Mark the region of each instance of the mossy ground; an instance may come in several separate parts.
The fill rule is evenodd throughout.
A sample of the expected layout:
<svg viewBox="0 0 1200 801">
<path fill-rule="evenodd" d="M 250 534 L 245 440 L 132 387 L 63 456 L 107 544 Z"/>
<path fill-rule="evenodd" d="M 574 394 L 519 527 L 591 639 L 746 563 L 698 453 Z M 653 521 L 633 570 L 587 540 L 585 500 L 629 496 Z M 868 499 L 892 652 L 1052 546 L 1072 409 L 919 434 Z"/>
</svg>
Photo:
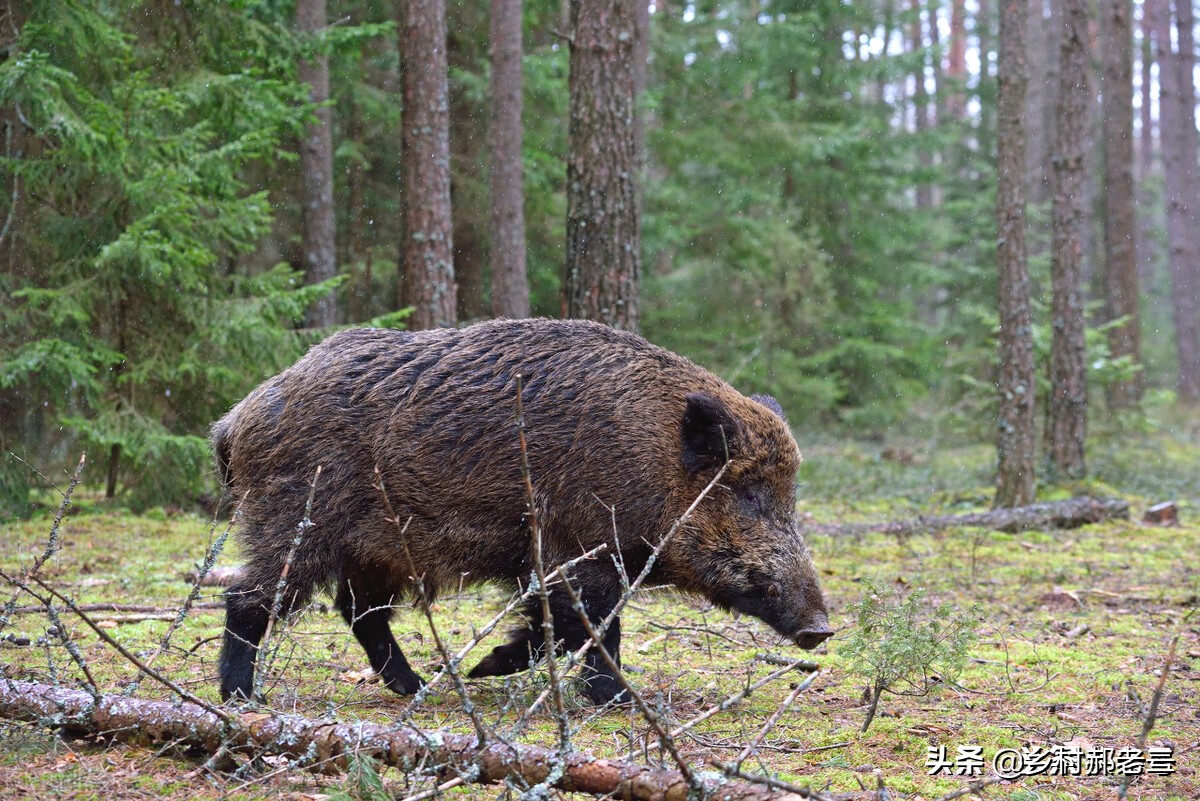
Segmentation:
<svg viewBox="0 0 1200 801">
<path fill-rule="evenodd" d="M 1178 772 L 1138 778 L 1129 797 L 1147 799 L 1200 799 L 1200 455 L 1196 446 L 1144 433 L 1092 451 L 1096 478 L 1091 484 L 1046 488 L 1045 497 L 1065 497 L 1082 490 L 1122 493 L 1133 503 L 1134 520 L 1060 531 L 1012 534 L 966 529 L 896 539 L 882 536 L 811 538 L 837 628 L 850 627 L 846 606 L 860 597 L 862 577 L 907 587 L 924 586 L 932 602 L 984 609 L 970 665 L 957 681 L 919 697 L 885 695 L 876 722 L 863 734 L 865 678 L 849 674 L 836 637 L 815 653 L 822 672 L 773 728 L 744 769 L 831 791 L 874 797 L 880 776 L 893 796 L 934 799 L 963 786 L 962 777 L 926 775 L 928 748 L 979 745 L 988 758 L 1000 749 L 1060 743 L 1119 748 L 1135 744 L 1172 636 L 1181 640 L 1149 743 L 1173 747 Z M 0 724 L 0 797 L 77 799 L 310 798 L 355 796 L 355 781 L 296 771 L 264 779 L 231 779 L 193 773 L 201 762 L 177 751 L 62 739 L 21 724 Z M 648 697 L 658 698 L 675 721 L 685 721 L 777 667 L 757 655 L 800 656 L 756 620 L 732 617 L 697 600 L 655 590 L 638 595 L 624 616 L 622 653 L 631 678 Z M 63 548 L 42 571 L 49 582 L 81 603 L 145 604 L 171 613 L 190 590 L 184 576 L 201 560 L 214 531 L 208 521 L 183 513 L 135 516 L 106 506 L 83 488 L 62 527 Z M 944 452 L 935 460 L 887 461 L 882 445 L 807 447 L 800 513 L 819 521 L 876 520 L 977 509 L 989 499 L 990 450 L 983 447 Z M 268 686 L 270 708 L 310 715 L 388 722 L 409 704 L 362 677 L 367 662 L 338 615 L 318 603 L 280 639 Z M 696 766 L 735 759 L 805 674 L 795 673 L 773 682 L 731 710 L 713 716 L 680 739 L 681 752 Z M 204 699 L 216 700 L 215 676 L 222 612 L 191 613 L 155 666 Z M 575 746 L 600 756 L 666 761 L 645 723 L 629 710 L 595 714 L 571 695 Z M 70 683 L 80 677 L 42 614 L 21 614 L 3 632 L 31 639 L 29 647 L 0 642 L 0 668 L 8 677 Z M 433 619 L 454 650 L 504 605 L 506 592 L 489 586 L 448 595 L 436 602 Z M 544 673 L 469 684 L 484 720 L 507 731 L 546 684 Z M 986 797 L 1032 799 L 1114 798 L 1119 778 L 1032 776 L 985 790 Z M 117 693 L 137 675 L 132 666 L 64 612 L 98 683 Z M 0 538 L 0 568 L 22 570 L 44 546 L 51 519 L 48 514 L 6 528 Z M 429 678 L 441 662 L 422 613 L 406 608 L 395 623 L 398 637 L 417 670 Z M 145 657 L 152 655 L 169 624 L 165 619 L 123 623 L 121 613 L 94 613 L 112 635 Z M 468 732 L 473 728 L 447 682 L 411 718 L 419 726 Z M 1182 527 L 1161 528 L 1137 523 L 1146 505 L 1168 498 L 1181 501 Z M 543 709 L 525 723 L 517 739 L 552 745 L 557 734 L 553 720 Z M 407 795 L 405 778 L 386 768 L 382 783 L 396 798 Z M 448 795 L 491 799 L 500 788 L 465 788 Z M 466 662 L 470 665 L 503 637 L 502 626 Z M 137 692 L 144 697 L 168 697 L 146 679 Z M 220 564 L 236 563 L 236 547 L 230 545 Z M 219 590 L 206 590 L 204 600 L 217 600 Z"/>
</svg>

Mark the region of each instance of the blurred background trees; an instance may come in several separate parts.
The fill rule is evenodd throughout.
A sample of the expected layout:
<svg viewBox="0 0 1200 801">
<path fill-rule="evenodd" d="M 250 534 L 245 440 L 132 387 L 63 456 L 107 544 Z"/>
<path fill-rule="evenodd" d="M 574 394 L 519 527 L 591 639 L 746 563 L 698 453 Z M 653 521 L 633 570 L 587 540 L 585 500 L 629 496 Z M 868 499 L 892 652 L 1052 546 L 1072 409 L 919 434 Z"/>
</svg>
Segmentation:
<svg viewBox="0 0 1200 801">
<path fill-rule="evenodd" d="M 258 381 L 289 363 L 335 324 L 450 325 L 502 314 L 585 314 L 629 327 L 710 367 L 745 391 L 774 393 L 796 426 L 884 438 L 917 431 L 933 447 L 953 437 L 995 441 L 1000 381 L 999 341 L 1012 334 L 1033 358 L 1032 398 L 1045 415 L 1098 414 L 1087 391 L 1136 416 L 1139 393 L 1200 403 L 1200 274 L 1192 0 L 1113 0 L 1087 8 L 1064 0 L 1017 0 L 1004 8 L 1024 14 L 1028 90 L 1018 109 L 997 105 L 1001 3 L 959 0 L 657 2 L 545 0 L 15 0 L 0 11 L 0 416 L 0 493 L 21 508 L 31 473 L 8 453 L 40 466 L 59 462 L 68 445 L 103 463 L 108 492 L 138 505 L 191 498 L 210 486 L 205 428 Z M 997 231 L 997 139 L 1019 114 L 1023 164 L 1004 173 L 1028 198 L 1023 233 L 1031 325 L 1002 328 Z M 1062 476 L 1082 474 L 1082 449 L 1053 450 L 1083 428 L 1046 431 L 1047 453 Z"/>
</svg>

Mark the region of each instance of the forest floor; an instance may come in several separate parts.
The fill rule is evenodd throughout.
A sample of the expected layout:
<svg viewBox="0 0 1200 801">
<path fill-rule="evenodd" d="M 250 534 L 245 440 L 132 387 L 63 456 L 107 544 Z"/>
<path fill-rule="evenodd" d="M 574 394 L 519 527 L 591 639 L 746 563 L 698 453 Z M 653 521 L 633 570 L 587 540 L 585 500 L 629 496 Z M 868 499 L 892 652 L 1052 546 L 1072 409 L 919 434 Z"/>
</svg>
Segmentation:
<svg viewBox="0 0 1200 801">
<path fill-rule="evenodd" d="M 810 655 L 821 671 L 769 730 L 742 770 L 858 798 L 889 798 L 936 799 L 965 786 L 970 777 L 930 773 L 928 757 L 943 746 L 950 761 L 978 746 L 986 776 L 997 752 L 1035 748 L 1121 749 L 1135 746 L 1173 636 L 1181 638 L 1146 747 L 1167 749 L 1175 772 L 1137 777 L 1130 799 L 1200 799 L 1200 447 L 1192 440 L 1143 432 L 1091 450 L 1095 480 L 1086 485 L 1050 487 L 1046 499 L 1087 493 L 1125 496 L 1132 504 L 1132 519 L 1068 530 L 1008 534 L 971 528 L 914 536 L 809 537 L 839 634 Z M 236 775 L 196 771 L 204 759 L 167 747 L 145 747 L 53 735 L 28 724 L 0 722 L 0 798 L 109 799 L 400 799 L 432 786 L 387 767 L 334 776 L 248 764 Z M 215 529 L 198 516 L 159 509 L 139 516 L 106 507 L 85 485 L 62 526 L 63 548 L 41 571 L 48 583 L 82 603 L 134 604 L 162 610 L 164 620 L 108 611 L 92 614 L 106 631 L 144 658 L 154 651 L 191 586 L 186 577 L 201 561 Z M 674 721 L 685 721 L 778 667 L 760 656 L 802 657 L 756 619 L 728 615 L 701 601 L 659 591 L 639 593 L 623 617 L 622 655 L 632 681 Z M 829 443 L 807 446 L 799 513 L 818 523 L 884 520 L 987 508 L 991 451 L 986 446 L 942 450 L 932 459 L 914 442 L 907 449 Z M 854 623 L 846 608 L 862 596 L 864 577 L 894 588 L 926 588 L 931 603 L 951 605 L 962 619 L 979 610 L 968 667 L 952 681 L 928 684 L 922 696 L 883 695 L 878 716 L 864 735 L 867 678 L 852 673 L 841 647 Z M 269 670 L 267 711 L 389 723 L 409 704 L 370 680 L 365 657 L 336 613 L 319 603 L 285 632 Z M 678 743 L 686 761 L 703 768 L 736 759 L 807 674 L 793 672 L 691 729 Z M 601 756 L 672 766 L 642 718 L 628 709 L 597 713 L 572 694 L 567 697 L 576 748 Z M 4 633 L 32 645 L 0 640 L 0 676 L 73 686 L 80 677 L 43 613 L 18 614 Z M 214 701 L 222 610 L 201 609 L 189 615 L 155 666 L 199 697 Z M 554 717 L 542 710 L 515 732 L 517 717 L 547 683 L 544 672 L 468 683 L 483 720 L 518 741 L 554 745 L 557 734 Z M 1106 775 L 1029 775 L 983 790 L 985 799 L 1115 799 L 1121 778 L 1110 765 Z M 506 591 L 490 586 L 446 594 L 433 607 L 437 628 L 454 651 L 505 604 Z M 63 615 L 98 685 L 113 693 L 129 686 L 137 670 L 70 615 Z M 5 529 L 0 539 L 0 569 L 23 570 L 45 546 L 53 509 Z M 429 678 L 441 661 L 421 612 L 405 608 L 393 625 L 417 672 Z M 470 733 L 474 728 L 448 682 L 413 713 L 411 721 L 422 728 Z M 1139 522 L 1146 507 L 1164 499 L 1179 501 L 1182 526 L 1160 527 Z M 447 798 L 496 798 L 505 788 L 469 787 L 446 791 Z M 502 626 L 465 661 L 470 666 L 504 637 Z M 138 697 L 168 698 L 168 692 L 143 678 Z M 230 545 L 219 564 L 236 564 L 236 546 Z M 218 601 L 219 590 L 205 588 L 201 601 Z"/>
</svg>

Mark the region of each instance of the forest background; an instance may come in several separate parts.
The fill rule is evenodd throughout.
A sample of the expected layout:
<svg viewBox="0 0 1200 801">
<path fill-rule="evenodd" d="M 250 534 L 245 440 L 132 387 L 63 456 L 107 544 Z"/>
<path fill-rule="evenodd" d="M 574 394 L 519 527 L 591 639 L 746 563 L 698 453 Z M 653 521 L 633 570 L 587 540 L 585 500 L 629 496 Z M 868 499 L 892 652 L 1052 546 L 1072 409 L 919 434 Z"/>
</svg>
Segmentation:
<svg viewBox="0 0 1200 801">
<path fill-rule="evenodd" d="M 1129 2 L 910 0 L 688 3 L 332 0 L 193 2 L 146 0 L 16 0 L 0 14 L 0 519 L 29 511 L 37 469 L 60 468 L 79 449 L 104 466 L 105 492 L 137 507 L 191 503 L 214 491 L 206 428 L 249 390 L 339 325 L 457 325 L 495 315 L 598 316 L 693 358 L 745 391 L 775 394 L 807 444 L 846 437 L 874 442 L 879 458 L 911 461 L 957 443 L 994 441 L 1005 395 L 998 344 L 1009 334 L 1029 344 L 1027 451 L 1058 393 L 1051 369 L 1058 333 L 1071 322 L 1086 336 L 1081 419 L 1103 438 L 1162 425 L 1194 438 L 1200 389 L 1197 299 L 1200 277 L 1193 10 L 1190 0 Z M 997 195 L 998 173 L 1023 193 L 1018 285 L 1028 288 L 1025 324 L 1002 320 L 1011 236 L 997 238 L 1010 194 Z M 590 309 L 584 301 L 610 290 L 590 279 L 577 235 L 589 216 L 627 222 L 606 258 L 616 277 L 611 302 Z M 1066 317 L 1052 303 L 1058 266 L 1074 259 L 1074 300 Z M 619 209 L 588 208 L 582 186 L 610 177 Z M 585 106 L 615 86 L 618 120 L 607 129 Z M 1050 461 L 1043 475 L 1082 478 L 1083 465 Z M 1020 94 L 1000 88 L 1015 63 L 1024 77 Z M 600 72 L 587 72 L 589 53 L 616 59 Z"/>
</svg>

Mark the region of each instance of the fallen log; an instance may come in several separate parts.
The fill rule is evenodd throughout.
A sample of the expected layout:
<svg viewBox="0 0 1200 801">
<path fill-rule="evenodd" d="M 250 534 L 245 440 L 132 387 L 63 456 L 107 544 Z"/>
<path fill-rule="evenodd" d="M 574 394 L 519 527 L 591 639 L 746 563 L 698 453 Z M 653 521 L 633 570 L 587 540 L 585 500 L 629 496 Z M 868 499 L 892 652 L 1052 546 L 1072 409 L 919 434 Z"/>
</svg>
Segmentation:
<svg viewBox="0 0 1200 801">
<path fill-rule="evenodd" d="M 284 714 L 236 713 L 229 724 L 196 704 L 100 695 L 98 701 L 86 691 L 0 678 L 0 717 L 31 722 L 79 736 L 100 736 L 141 743 L 172 743 L 214 754 L 223 748 L 257 754 L 285 756 L 327 769 L 346 769 L 351 755 L 368 756 L 406 772 L 437 767 L 441 778 L 458 777 L 465 783 L 494 784 L 509 780 L 531 787 L 542 784 L 561 790 L 635 801 L 686 801 L 691 789 L 682 773 L 676 771 L 593 757 L 578 751 L 563 755 L 549 748 L 491 740 L 480 747 L 476 736 L 422 731 L 410 725 L 386 725 L 363 722 L 337 723 Z M 802 798 L 829 799 L 829 795 L 799 787 L 784 791 L 764 784 L 733 780 L 716 773 L 696 774 L 704 784 L 704 796 L 728 801 L 797 801 Z"/>
<path fill-rule="evenodd" d="M 829 524 L 808 524 L 802 529 L 806 532 L 834 535 L 860 535 L 868 533 L 881 533 L 898 536 L 933 532 L 955 527 L 977 527 L 1010 533 L 1028 530 L 1049 529 L 1069 529 L 1113 519 L 1129 519 L 1129 503 L 1123 499 L 1107 498 L 1078 497 L 1069 500 L 1034 504 L 1021 507 L 996 509 L 985 512 L 940 516 L 920 516 L 908 520 L 871 523 Z"/>
</svg>

